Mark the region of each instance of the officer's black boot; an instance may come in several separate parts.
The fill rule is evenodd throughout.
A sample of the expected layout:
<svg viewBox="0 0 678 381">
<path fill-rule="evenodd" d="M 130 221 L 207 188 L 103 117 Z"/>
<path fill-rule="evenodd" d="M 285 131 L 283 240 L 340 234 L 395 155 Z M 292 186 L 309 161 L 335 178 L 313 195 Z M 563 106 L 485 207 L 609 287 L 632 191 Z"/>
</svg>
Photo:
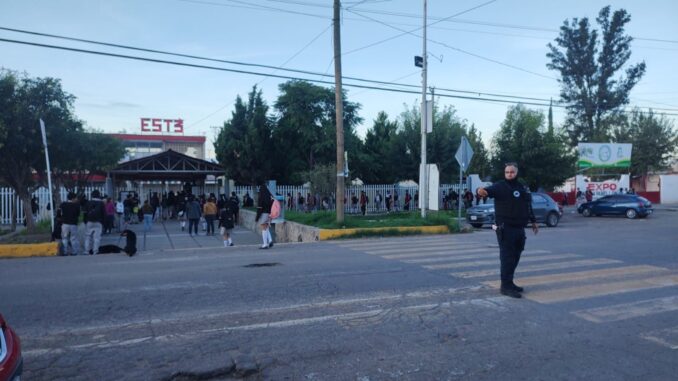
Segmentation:
<svg viewBox="0 0 678 381">
<path fill-rule="evenodd" d="M 515 291 L 519 292 L 523 292 L 524 290 L 524 288 L 516 285 L 515 283 L 511 282 L 511 289 L 512 287 Z"/>
<path fill-rule="evenodd" d="M 503 283 L 502 281 L 502 285 L 500 289 L 500 293 L 503 295 L 508 296 L 514 298 L 521 298 L 522 296 L 517 290 L 512 287 L 512 283 Z"/>
</svg>

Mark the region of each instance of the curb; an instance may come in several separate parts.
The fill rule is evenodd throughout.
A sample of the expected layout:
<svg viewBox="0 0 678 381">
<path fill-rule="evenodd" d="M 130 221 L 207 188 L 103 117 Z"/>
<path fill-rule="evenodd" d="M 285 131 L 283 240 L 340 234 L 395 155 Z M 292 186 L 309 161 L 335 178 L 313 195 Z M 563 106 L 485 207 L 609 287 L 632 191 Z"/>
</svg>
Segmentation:
<svg viewBox="0 0 678 381">
<path fill-rule="evenodd" d="M 434 226 L 422 226 L 400 227 L 390 227 L 368 228 L 335 229 L 320 229 L 318 239 L 321 240 L 329 240 L 354 235 L 360 233 L 364 233 L 386 231 L 392 231 L 425 234 L 444 234 L 449 233 L 448 227 L 444 225 L 438 225 Z"/>
<path fill-rule="evenodd" d="M 58 242 L 48 242 L 50 243 L 30 244 L 0 244 L 0 257 L 11 258 L 21 258 L 39 256 L 45 257 L 46 256 L 56 256 L 58 253 Z"/>
</svg>

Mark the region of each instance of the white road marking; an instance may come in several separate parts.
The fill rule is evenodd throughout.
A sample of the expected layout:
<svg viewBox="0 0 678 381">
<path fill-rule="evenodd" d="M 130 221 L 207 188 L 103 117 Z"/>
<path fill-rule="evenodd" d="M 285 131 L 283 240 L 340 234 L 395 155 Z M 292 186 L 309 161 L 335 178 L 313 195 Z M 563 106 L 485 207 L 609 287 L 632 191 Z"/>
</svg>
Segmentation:
<svg viewBox="0 0 678 381">
<path fill-rule="evenodd" d="M 678 310 L 678 295 L 669 297 L 659 298 L 609 306 L 589 309 L 572 312 L 575 315 L 588 321 L 598 323 L 618 321 Z"/>
<path fill-rule="evenodd" d="M 458 262 L 429 265 L 422 266 L 425 268 L 433 270 L 442 269 L 447 269 L 468 267 L 481 266 L 488 266 L 490 265 L 495 266 L 499 263 L 499 259 L 493 259 L 491 260 L 482 260 L 466 262 Z M 572 254 L 548 254 L 550 255 L 532 256 L 524 258 L 521 258 L 520 263 L 565 259 L 582 257 L 580 255 Z"/>
<path fill-rule="evenodd" d="M 421 252 L 402 254 L 383 255 L 380 257 L 387 259 L 405 259 L 422 257 L 439 256 L 452 256 L 456 254 L 477 253 L 487 253 L 491 251 L 485 248 L 472 248 L 474 249 L 469 249 L 454 251 L 447 249 L 442 251 L 426 252 L 425 251 Z"/>
<path fill-rule="evenodd" d="M 455 250 L 449 250 L 449 249 L 442 251 L 429 253 L 427 252 L 404 254 L 397 254 L 382 256 L 383 258 L 392 259 L 404 259 L 424 257 L 446 256 L 453 257 L 457 255 L 475 253 L 485 253 L 489 256 L 492 256 L 498 259 L 498 251 L 491 248 L 473 248 L 475 249 Z M 543 254 L 551 253 L 551 251 L 545 250 L 525 250 L 522 255 Z"/>
<path fill-rule="evenodd" d="M 292 304 L 286 306 L 223 312 L 223 309 L 195 311 L 191 313 L 164 319 L 146 319 L 114 324 L 96 325 L 66 329 L 60 331 L 54 330 L 49 334 L 74 334 L 92 332 L 158 324 L 165 324 L 169 322 L 179 322 L 195 320 L 198 315 L 200 319 L 211 318 L 228 318 L 229 316 L 263 314 L 282 313 L 341 306 L 348 306 L 356 304 L 365 304 L 370 303 L 375 304 L 397 300 L 422 299 L 433 297 L 444 297 L 475 292 L 487 289 L 483 284 L 465 287 L 453 288 L 431 288 L 403 293 L 385 292 L 374 292 L 359 297 L 328 300 L 323 297 L 321 301 L 306 303 Z"/>
<path fill-rule="evenodd" d="M 577 267 L 600 265 L 615 264 L 623 263 L 622 261 L 610 259 L 603 258 L 599 259 L 582 260 L 545 264 L 526 266 L 518 266 L 517 273 L 537 271 L 554 270 Z M 451 275 L 464 278 L 486 277 L 500 274 L 500 270 L 499 268 L 492 270 L 468 271 L 464 272 L 455 272 L 449 274 Z"/>
<path fill-rule="evenodd" d="M 642 265 L 637 266 L 628 266 L 576 272 L 553 274 L 525 277 L 520 277 L 518 282 L 522 285 L 529 286 L 555 283 L 566 282 L 571 282 L 620 276 L 626 276 L 653 273 L 661 273 L 668 272 L 668 269 L 654 266 Z M 500 288 L 500 281 L 489 281 L 482 283 L 492 287 Z"/>
<path fill-rule="evenodd" d="M 469 244 L 462 244 L 458 245 L 437 245 L 417 247 L 413 247 L 393 246 L 388 248 L 380 249 L 368 249 L 363 251 L 368 253 L 378 255 L 382 254 L 405 253 L 419 252 L 436 251 L 450 251 L 470 249 L 474 249 L 483 248 L 486 250 L 492 250 L 492 248 L 487 245 Z"/>
<path fill-rule="evenodd" d="M 359 250 L 371 250 L 369 249 L 377 250 L 382 248 L 397 247 L 409 247 L 413 248 L 418 247 L 422 247 L 434 245 L 474 244 L 483 244 L 483 243 L 472 241 L 468 241 L 456 239 L 422 239 L 418 240 L 406 239 L 400 240 L 385 240 L 377 242 L 356 242 L 352 243 L 346 242 L 338 243 L 337 246 Z"/>
<path fill-rule="evenodd" d="M 649 332 L 641 334 L 640 337 L 647 340 L 651 341 L 666 347 L 672 350 L 678 350 L 678 326 L 670 328 L 664 329 Z"/>
<path fill-rule="evenodd" d="M 37 348 L 23 351 L 24 357 L 29 358 L 51 353 L 62 353 L 66 350 L 81 350 L 93 348 L 98 349 L 129 346 L 149 341 L 166 341 L 181 338 L 196 338 L 197 335 L 206 334 L 225 333 L 233 331 L 243 331 L 293 327 L 333 321 L 340 322 L 354 319 L 369 318 L 391 311 L 401 311 L 414 312 L 438 308 L 448 308 L 467 305 L 483 307 L 503 311 L 507 309 L 502 305 L 508 302 L 506 298 L 493 297 L 489 298 L 436 303 L 431 303 L 401 307 L 373 309 L 364 311 L 338 314 L 322 315 L 314 317 L 273 321 L 262 323 L 238 325 L 198 330 L 191 332 L 184 331 L 180 334 L 171 334 L 156 336 L 148 336 L 123 340 L 98 341 L 66 346 L 58 349 L 44 348 Z"/>
<path fill-rule="evenodd" d="M 546 304 L 615 294 L 625 293 L 643 290 L 660 288 L 678 286 L 678 275 L 662 276 L 616 282 L 602 283 L 549 290 L 538 290 L 524 293 L 524 297 Z"/>
</svg>

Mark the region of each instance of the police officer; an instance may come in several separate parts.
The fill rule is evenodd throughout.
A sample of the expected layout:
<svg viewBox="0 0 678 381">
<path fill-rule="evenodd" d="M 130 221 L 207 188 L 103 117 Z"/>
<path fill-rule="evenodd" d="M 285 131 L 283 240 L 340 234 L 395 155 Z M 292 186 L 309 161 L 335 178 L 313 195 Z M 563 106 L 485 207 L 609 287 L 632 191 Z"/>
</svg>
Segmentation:
<svg viewBox="0 0 678 381">
<path fill-rule="evenodd" d="M 496 230 L 498 243 L 500 248 L 501 278 L 501 294 L 515 298 L 521 298 L 522 287 L 517 286 L 513 281 L 514 273 L 525 245 L 526 237 L 524 228 L 530 220 L 534 234 L 538 234 L 538 229 L 531 205 L 531 195 L 528 189 L 517 180 L 518 168 L 516 163 L 507 163 L 504 170 L 505 180 L 500 181 L 486 188 L 478 188 L 478 194 L 482 197 L 490 197 L 495 199 L 495 224 L 492 228 Z"/>
</svg>

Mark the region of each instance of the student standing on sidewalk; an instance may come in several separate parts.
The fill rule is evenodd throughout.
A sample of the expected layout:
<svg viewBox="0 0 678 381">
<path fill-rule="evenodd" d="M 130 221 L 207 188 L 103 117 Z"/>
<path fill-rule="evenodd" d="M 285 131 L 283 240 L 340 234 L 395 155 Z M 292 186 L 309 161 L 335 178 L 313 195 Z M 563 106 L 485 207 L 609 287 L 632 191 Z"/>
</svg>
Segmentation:
<svg viewBox="0 0 678 381">
<path fill-rule="evenodd" d="M 78 222 L 80 215 L 80 205 L 77 194 L 73 192 L 69 192 L 67 196 L 68 201 L 62 203 L 60 206 L 62 213 L 62 230 L 61 235 L 64 255 L 72 255 L 78 255 L 80 250 L 80 242 L 78 236 Z M 70 251 L 69 248 L 69 241 L 70 243 Z"/>
<path fill-rule="evenodd" d="M 214 221 L 217 216 L 217 208 L 214 197 L 210 196 L 206 202 L 203 207 L 203 211 L 204 215 L 206 221 L 207 229 L 206 235 L 214 235 Z"/>
<path fill-rule="evenodd" d="M 153 221 L 154 213 L 154 209 L 152 205 L 150 204 L 149 200 L 145 200 L 142 209 L 144 225 L 144 231 L 148 233 L 151 229 L 151 228 Z"/>
<path fill-rule="evenodd" d="M 189 195 L 189 199 L 186 205 L 185 209 L 185 213 L 187 218 L 189 222 L 189 230 L 188 228 L 189 236 L 193 234 L 198 235 L 198 228 L 199 222 L 201 215 L 201 209 L 200 204 L 193 195 Z"/>
<path fill-rule="evenodd" d="M 85 215 L 86 227 L 85 248 L 85 252 L 95 255 L 98 254 L 105 215 L 105 208 L 99 191 L 95 189 L 91 194 L 91 200 L 86 202 L 86 211 Z"/>
</svg>

